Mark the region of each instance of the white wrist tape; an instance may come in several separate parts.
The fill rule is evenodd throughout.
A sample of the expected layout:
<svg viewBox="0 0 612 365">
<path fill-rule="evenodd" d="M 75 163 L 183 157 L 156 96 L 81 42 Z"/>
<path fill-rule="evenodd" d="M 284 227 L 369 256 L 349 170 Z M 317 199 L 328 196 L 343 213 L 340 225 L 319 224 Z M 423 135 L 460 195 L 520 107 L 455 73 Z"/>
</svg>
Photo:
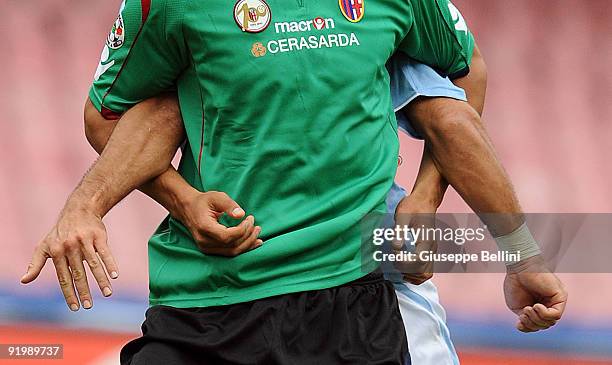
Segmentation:
<svg viewBox="0 0 612 365">
<path fill-rule="evenodd" d="M 514 231 L 506 235 L 495 238 L 498 246 L 501 251 L 505 251 L 511 254 L 515 253 L 519 253 L 519 260 L 523 260 L 537 255 L 541 253 L 539 246 L 533 237 L 525 222 Z M 517 262 L 515 261 L 506 261 L 506 266 Z"/>
</svg>

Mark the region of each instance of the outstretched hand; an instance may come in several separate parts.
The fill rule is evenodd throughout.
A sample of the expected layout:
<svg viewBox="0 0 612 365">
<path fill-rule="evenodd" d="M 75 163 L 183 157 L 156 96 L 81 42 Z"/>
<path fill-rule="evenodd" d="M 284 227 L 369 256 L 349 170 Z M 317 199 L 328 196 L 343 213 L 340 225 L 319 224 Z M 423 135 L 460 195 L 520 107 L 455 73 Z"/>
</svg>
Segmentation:
<svg viewBox="0 0 612 365">
<path fill-rule="evenodd" d="M 40 243 L 36 247 L 26 273 L 21 279 L 21 283 L 26 284 L 33 282 L 39 275 L 48 259 L 51 258 L 55 267 L 59 284 L 67 304 L 72 311 L 77 311 L 81 304 L 84 309 L 89 309 L 93 306 L 93 302 L 88 283 L 84 262 L 85 261 L 97 282 L 102 293 L 106 298 L 112 294 L 112 287 L 110 283 L 109 276 L 115 280 L 118 276 L 118 269 L 107 242 L 107 236 L 105 227 L 100 218 L 93 213 L 85 209 L 66 207 L 61 213 L 57 223 Z"/>
</svg>

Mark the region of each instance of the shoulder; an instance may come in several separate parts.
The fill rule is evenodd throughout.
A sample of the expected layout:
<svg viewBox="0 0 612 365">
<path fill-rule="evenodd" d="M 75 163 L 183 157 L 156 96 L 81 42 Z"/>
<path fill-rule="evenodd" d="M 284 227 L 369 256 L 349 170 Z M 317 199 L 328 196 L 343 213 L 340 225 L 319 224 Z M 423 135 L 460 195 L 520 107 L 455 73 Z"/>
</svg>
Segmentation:
<svg viewBox="0 0 612 365">
<path fill-rule="evenodd" d="M 444 16 L 449 15 L 449 4 L 454 7 L 450 1 L 451 0 L 403 0 L 408 2 L 411 7 L 416 11 L 420 13 L 433 16 L 433 15 L 437 16 L 444 15 Z"/>
</svg>

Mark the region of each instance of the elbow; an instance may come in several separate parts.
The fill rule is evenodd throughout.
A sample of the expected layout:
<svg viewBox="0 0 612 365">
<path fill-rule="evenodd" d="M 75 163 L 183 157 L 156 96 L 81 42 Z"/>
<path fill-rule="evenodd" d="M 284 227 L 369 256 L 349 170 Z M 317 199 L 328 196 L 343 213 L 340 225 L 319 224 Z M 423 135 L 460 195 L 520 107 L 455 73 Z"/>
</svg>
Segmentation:
<svg viewBox="0 0 612 365">
<path fill-rule="evenodd" d="M 92 121 L 86 117 L 84 119 L 84 132 L 86 139 L 91 147 L 95 149 L 96 150 L 95 128 Z"/>
<path fill-rule="evenodd" d="M 85 136 L 88 142 L 97 153 L 100 154 L 104 148 L 117 121 L 109 120 L 107 121 L 88 98 L 84 108 L 84 130 Z"/>
<path fill-rule="evenodd" d="M 476 81 L 480 86 L 482 89 L 486 91 L 488 79 L 488 74 L 487 67 L 485 62 L 483 58 L 476 60 L 473 61 L 474 74 Z"/>
<path fill-rule="evenodd" d="M 478 47 L 476 46 L 473 53 L 471 68 L 471 74 L 473 71 L 473 76 L 476 80 L 483 90 L 486 90 L 488 78 L 488 72 L 486 63 L 483 56 L 480 51 Z"/>
<path fill-rule="evenodd" d="M 473 139 L 474 137 L 479 135 L 479 127 L 481 124 L 480 117 L 476 111 L 466 103 L 459 102 L 447 107 L 438 108 L 430 120 L 431 122 L 423 125 L 423 133 L 428 141 L 435 144 L 444 145 L 451 143 L 465 143 Z"/>
<path fill-rule="evenodd" d="M 97 124 L 96 123 L 95 112 L 97 112 L 92 102 L 88 98 L 84 107 L 84 130 L 85 136 L 89 144 L 95 149 L 96 143 L 95 144 L 96 138 L 96 128 Z"/>
</svg>

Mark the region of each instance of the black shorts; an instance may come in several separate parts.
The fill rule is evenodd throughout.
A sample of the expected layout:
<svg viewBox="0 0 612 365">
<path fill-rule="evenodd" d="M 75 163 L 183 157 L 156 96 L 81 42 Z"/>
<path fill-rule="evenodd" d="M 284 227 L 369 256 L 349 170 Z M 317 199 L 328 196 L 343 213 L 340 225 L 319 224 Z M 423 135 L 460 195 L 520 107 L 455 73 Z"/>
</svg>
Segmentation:
<svg viewBox="0 0 612 365">
<path fill-rule="evenodd" d="M 142 328 L 143 336 L 126 344 L 121 352 L 121 364 L 143 365 L 172 364 L 266 364 L 302 364 L 331 365 L 335 364 L 400 365 L 410 364 L 406 335 L 393 286 L 377 272 L 341 286 L 328 289 L 287 294 L 234 305 L 185 309 L 163 306 L 154 306 L 148 310 Z"/>
</svg>

